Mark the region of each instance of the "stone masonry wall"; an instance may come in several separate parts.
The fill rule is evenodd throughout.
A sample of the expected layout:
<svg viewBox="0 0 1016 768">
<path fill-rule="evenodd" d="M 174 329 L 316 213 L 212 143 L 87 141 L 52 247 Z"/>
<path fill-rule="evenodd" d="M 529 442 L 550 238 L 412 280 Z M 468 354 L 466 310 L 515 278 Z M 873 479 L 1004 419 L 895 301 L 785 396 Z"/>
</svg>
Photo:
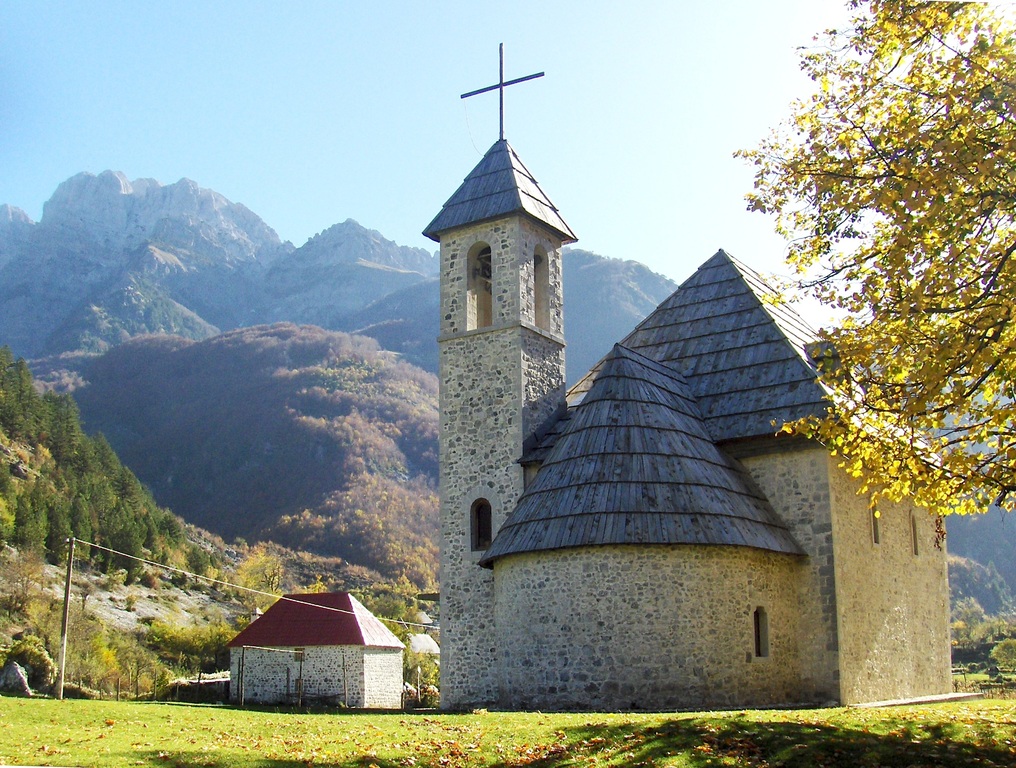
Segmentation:
<svg viewBox="0 0 1016 768">
<path fill-rule="evenodd" d="M 375 706 L 366 703 L 364 687 L 364 648 L 357 646 L 313 646 L 303 649 L 303 663 L 299 661 L 296 648 L 285 650 L 270 650 L 255 648 L 231 648 L 231 701 L 239 701 L 241 682 L 240 660 L 243 656 L 242 684 L 245 703 L 281 704 L 297 702 L 297 681 L 303 676 L 303 702 L 343 703 L 351 707 Z M 400 674 L 394 688 L 401 698 L 401 652 L 396 651 L 399 657 Z"/>
<path fill-rule="evenodd" d="M 555 413 L 565 404 L 565 362 L 564 349 L 556 340 L 523 328 L 521 343 L 523 378 L 523 396 L 526 406 L 523 412 L 523 433 L 526 438 L 540 430 Z"/>
<path fill-rule="evenodd" d="M 867 497 L 857 495 L 858 484 L 831 457 L 827 459 L 832 491 L 839 631 L 842 704 L 849 704 L 946 693 L 951 691 L 950 660 L 949 595 L 945 549 L 936 549 L 934 517 L 908 504 L 879 504 L 879 544 L 873 543 L 872 516 Z M 912 516 L 917 532 L 917 554 L 914 554 Z"/>
<path fill-rule="evenodd" d="M 364 694 L 364 708 L 397 709 L 402 708 L 403 676 L 403 651 L 395 649 L 365 648 L 363 654 Z"/>
<path fill-rule="evenodd" d="M 496 692 L 494 670 L 496 659 L 493 616 L 493 585 L 491 572 L 477 565 L 483 552 L 472 551 L 470 509 L 475 500 L 484 498 L 491 504 L 493 532 L 500 527 L 522 488 L 521 466 L 516 464 L 521 452 L 521 413 L 512 405 L 520 400 L 518 334 L 496 331 L 442 342 L 439 353 L 442 372 L 440 397 L 441 559 L 442 607 L 441 684 L 443 708 L 458 708 L 491 702 Z"/>
<path fill-rule="evenodd" d="M 442 337 L 467 332 L 467 265 L 469 251 L 478 243 L 486 243 L 491 249 L 492 289 L 492 327 L 521 324 L 536 329 L 535 290 L 532 259 L 539 248 L 548 257 L 549 283 L 548 295 L 549 325 L 545 332 L 563 343 L 564 326 L 563 313 L 563 272 L 560 243 L 545 230 L 522 218 L 510 218 L 470 226 L 441 235 L 441 308 L 440 333 Z"/>
<path fill-rule="evenodd" d="M 509 708 L 614 710 L 757 706 L 801 701 L 797 585 L 801 559 L 744 547 L 660 546 L 604 546 L 521 554 L 495 562 L 495 604 L 498 632 L 501 706 Z M 770 652 L 768 658 L 755 658 L 753 612 L 760 605 L 768 614 Z"/>
<path fill-rule="evenodd" d="M 552 332 L 563 328 L 560 312 L 560 244 L 552 241 L 546 232 L 517 217 L 463 228 L 441 236 L 441 334 L 439 338 L 440 394 L 440 450 L 442 622 L 441 691 L 443 708 L 464 708 L 496 701 L 498 653 L 494 629 L 492 572 L 477 566 L 482 553 L 471 551 L 470 510 L 477 498 L 490 502 L 494 535 L 523 491 L 522 469 L 518 463 L 528 431 L 541 423 L 564 399 L 563 340 Z M 467 331 L 467 253 L 479 242 L 491 247 L 492 295 L 492 326 Z M 550 332 L 536 329 L 532 258 L 537 246 L 547 252 L 551 294 Z"/>
<path fill-rule="evenodd" d="M 799 637 L 802 695 L 822 702 L 839 701 L 840 695 L 835 573 L 830 489 L 827 468 L 828 452 L 820 446 L 804 443 L 794 449 L 741 459 L 743 463 L 808 556 L 799 570 Z"/>
</svg>

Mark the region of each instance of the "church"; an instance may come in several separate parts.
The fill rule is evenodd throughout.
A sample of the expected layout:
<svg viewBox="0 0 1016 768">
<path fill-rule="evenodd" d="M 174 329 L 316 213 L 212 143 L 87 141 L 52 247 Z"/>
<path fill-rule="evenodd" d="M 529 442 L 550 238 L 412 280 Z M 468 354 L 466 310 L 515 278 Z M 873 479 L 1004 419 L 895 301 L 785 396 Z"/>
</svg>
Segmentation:
<svg viewBox="0 0 1016 768">
<path fill-rule="evenodd" d="M 504 138 L 494 144 L 423 233 L 440 244 L 440 464 L 442 593 L 441 702 L 444 709 L 661 710 L 857 703 L 943 694 L 950 691 L 949 599 L 945 553 L 937 543 L 934 517 L 907 504 L 885 504 L 873 512 L 858 486 L 823 445 L 779 431 L 783 424 L 828 411 L 829 396 L 818 380 L 808 327 L 754 271 L 720 249 L 574 386 L 566 392 L 561 248 L 577 237 Z"/>
</svg>

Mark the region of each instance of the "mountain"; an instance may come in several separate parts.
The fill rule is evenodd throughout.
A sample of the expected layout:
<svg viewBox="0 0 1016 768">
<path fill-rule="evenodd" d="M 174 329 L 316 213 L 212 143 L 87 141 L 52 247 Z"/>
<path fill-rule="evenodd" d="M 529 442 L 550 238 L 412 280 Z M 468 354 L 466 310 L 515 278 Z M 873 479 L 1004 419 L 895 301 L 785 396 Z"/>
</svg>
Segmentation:
<svg viewBox="0 0 1016 768">
<path fill-rule="evenodd" d="M 215 442 L 231 443 L 264 416 L 256 409 L 242 413 L 243 397 L 258 403 L 257 392 L 222 389 L 213 372 L 238 381 L 236 347 L 265 345 L 263 330 L 226 336 L 227 341 L 193 346 L 180 339 L 149 339 L 147 334 L 172 334 L 186 340 L 211 340 L 224 331 L 274 322 L 308 323 L 370 337 L 405 360 L 434 373 L 437 369 L 438 286 L 436 256 L 423 249 L 401 246 L 349 219 L 316 235 L 299 248 L 285 242 L 252 211 L 186 179 L 165 186 L 151 179 L 128 180 L 122 173 L 106 171 L 96 176 L 82 172 L 58 186 L 38 223 L 12 205 L 0 205 L 0 344 L 8 344 L 18 356 L 36 357 L 31 367 L 51 385 L 68 391 L 92 382 L 77 394 L 88 403 L 89 429 L 100 428 L 112 435 L 118 447 L 133 446 L 126 463 L 137 468 L 164 504 L 187 496 L 171 466 L 156 466 L 165 445 L 186 441 L 174 418 L 201 409 L 170 394 L 159 394 L 175 409 L 167 416 L 145 399 L 160 387 L 129 371 L 159 359 L 159 370 L 180 388 L 184 370 L 165 372 L 166 361 L 187 359 L 209 371 L 192 374 L 204 382 L 205 391 L 192 393 L 200 400 L 231 390 L 238 401 L 229 405 L 230 417 L 216 420 L 215 408 L 205 402 L 202 418 L 229 425 L 223 436 L 195 431 L 205 442 L 203 466 L 183 450 L 178 461 L 189 467 L 198 518 L 214 518 L 213 504 L 228 497 L 230 514 L 243 507 L 220 483 L 233 481 L 235 467 L 221 467 Z M 572 247 L 563 255 L 568 380 L 573 383 L 677 286 L 637 262 L 617 260 Z M 948 520 L 950 551 L 995 566 L 1016 592 L 1016 571 L 1011 554 L 1014 526 L 995 513 L 979 518 Z M 267 513 L 252 525 L 222 521 L 220 529 L 255 536 L 271 532 L 296 544 L 327 515 L 314 513 L 305 522 L 289 507 L 273 520 Z M 318 499 L 344 487 L 342 477 L 330 477 L 330 490 L 315 486 Z M 133 339 L 139 341 L 105 359 L 94 356 Z M 269 388 L 279 384 L 262 370 L 255 378 Z M 336 529 L 321 525 L 317 539 L 334 538 Z M 276 391 L 275 406 L 285 413 L 290 401 Z M 276 479 L 303 472 L 276 467 Z M 133 421 L 120 421 L 118 411 L 136 411 Z M 286 434 L 305 439 L 299 430 Z"/>
<path fill-rule="evenodd" d="M 563 258 L 565 335 L 567 340 L 566 356 L 567 380 L 573 384 L 612 349 L 614 344 L 628 333 L 677 288 L 677 284 L 636 261 L 607 258 L 585 250 L 565 248 Z"/>
<path fill-rule="evenodd" d="M 133 473 L 123 465 L 105 440 L 87 436 L 81 426 L 77 405 L 69 395 L 37 394 L 25 360 L 15 359 L 8 348 L 0 346 L 0 540 L 24 551 L 44 553 L 54 560 L 65 557 L 68 537 L 73 536 L 136 557 L 151 557 L 183 568 L 208 561 L 199 548 L 187 541 L 182 521 L 167 510 L 159 507 Z M 126 568 L 130 578 L 141 572 L 139 561 L 114 557 L 110 551 L 83 547 L 78 555 L 107 568 Z"/>
<path fill-rule="evenodd" d="M 946 519 L 948 553 L 973 560 L 988 567 L 1002 577 L 1012 593 L 1016 595 L 1016 559 L 1012 558 L 1016 546 L 1016 521 L 1011 514 L 993 507 L 982 515 L 951 516 Z M 988 605 L 983 605 L 985 609 L 990 611 Z M 1011 608 L 1016 609 L 1016 602 Z"/>
<path fill-rule="evenodd" d="M 0 323 L 3 339 L 19 355 L 36 358 L 70 352 L 97 353 L 137 336 L 161 332 L 201 340 L 229 329 L 279 321 L 310 323 L 337 330 L 351 330 L 358 325 L 352 316 L 393 292 L 433 278 L 438 267 L 434 253 L 399 245 L 349 219 L 325 230 L 299 248 L 280 241 L 276 233 L 251 210 L 187 179 L 165 186 L 151 179 L 128 180 L 122 173 L 106 171 L 98 175 L 80 173 L 60 185 L 45 206 L 41 221 L 35 224 L 22 210 L 6 205 L 0 208 Z"/>
<path fill-rule="evenodd" d="M 973 559 L 950 554 L 948 558 L 948 565 L 951 605 L 955 608 L 963 600 L 974 599 L 988 615 L 1012 615 L 1016 605 L 1009 585 L 993 564 L 984 565 Z"/>
<path fill-rule="evenodd" d="M 0 326 L 4 342 L 18 355 L 33 357 L 75 350 L 101 351 L 139 333 L 172 332 L 200 339 L 250 320 L 250 304 L 258 298 L 257 271 L 291 250 L 254 212 L 186 179 L 166 187 L 149 178 L 130 182 L 122 174 L 108 171 L 97 176 L 81 173 L 61 184 L 46 205 L 40 223 L 21 216 L 15 225 L 9 209 L 0 228 L 0 252 L 6 255 L 0 270 Z"/>
<path fill-rule="evenodd" d="M 229 539 L 271 540 L 290 547 L 338 557 L 394 580 L 404 577 L 421 588 L 432 588 L 437 579 L 437 383 L 435 377 L 380 349 L 374 340 L 308 326 L 280 324 L 236 330 L 199 342 L 176 337 L 135 338 L 90 361 L 83 371 L 87 384 L 74 391 L 88 429 L 101 432 L 159 500 L 189 521 Z"/>
<path fill-rule="evenodd" d="M 350 332 L 371 337 L 377 340 L 382 347 L 400 353 L 408 361 L 426 370 L 436 374 L 438 369 L 438 355 L 437 342 L 439 322 L 439 278 L 432 277 L 385 295 L 345 318 L 345 326 Z"/>
<path fill-rule="evenodd" d="M 438 259 L 425 249 L 401 246 L 349 219 L 317 234 L 298 248 L 280 241 L 274 230 L 248 209 L 187 179 L 165 186 L 151 179 L 128 180 L 122 173 L 106 171 L 96 176 L 81 172 L 59 186 L 47 204 L 38 224 L 12 205 L 0 207 L 0 339 L 17 354 L 34 359 L 78 352 L 99 353 L 132 338 L 149 334 L 170 334 L 199 341 L 236 328 L 279 322 L 292 322 L 367 335 L 426 370 L 437 371 Z M 565 249 L 564 272 L 568 341 L 568 379 L 574 382 L 677 285 L 636 262 L 610 259 L 580 249 Z"/>
<path fill-rule="evenodd" d="M 22 209 L 5 204 L 0 206 L 0 270 L 24 248 L 34 223 Z"/>
<path fill-rule="evenodd" d="M 282 321 L 314 324 L 330 329 L 352 330 L 356 323 L 347 319 L 383 297 L 436 276 L 439 263 L 434 255 L 422 249 L 399 246 L 373 230 L 368 230 L 350 218 L 313 237 L 287 257 L 273 264 L 264 275 L 264 305 L 259 312 L 259 320 L 266 323 Z"/>
</svg>

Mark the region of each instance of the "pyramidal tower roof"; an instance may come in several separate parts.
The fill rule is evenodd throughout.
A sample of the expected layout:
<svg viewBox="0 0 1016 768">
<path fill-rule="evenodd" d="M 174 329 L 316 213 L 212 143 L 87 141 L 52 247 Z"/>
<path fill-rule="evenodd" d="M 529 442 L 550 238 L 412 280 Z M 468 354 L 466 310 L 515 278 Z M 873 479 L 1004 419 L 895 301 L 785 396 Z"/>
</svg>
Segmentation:
<svg viewBox="0 0 1016 768">
<path fill-rule="evenodd" d="M 666 363 L 682 374 L 700 409 L 705 424 L 713 440 L 718 442 L 774 435 L 781 425 L 808 416 L 824 416 L 830 406 L 829 393 L 818 381 L 817 372 L 807 353 L 807 346 L 815 340 L 815 333 L 799 315 L 780 301 L 780 295 L 755 272 L 720 249 L 620 343 L 658 362 Z M 588 388 L 601 362 L 569 394 L 574 399 Z"/>
<path fill-rule="evenodd" d="M 560 236 L 563 243 L 574 243 L 577 238 L 508 142 L 502 139 L 495 143 L 449 199 L 422 234 L 438 242 L 442 233 L 451 229 L 516 214 L 522 214 L 549 228 Z"/>
<path fill-rule="evenodd" d="M 794 555 L 802 551 L 787 528 L 730 449 L 732 444 L 751 445 L 759 438 L 773 438 L 782 424 L 808 416 L 825 415 L 831 402 L 806 351 L 815 334 L 760 276 L 721 250 L 708 260 L 569 391 L 569 409 L 521 459 L 543 465 L 480 561 L 487 567 L 506 555 L 581 546 L 628 544 L 689 544 L 745 546 Z"/>
<path fill-rule="evenodd" d="M 585 397 L 572 413 L 534 481 L 498 533 L 480 564 L 489 566 L 499 557 L 523 552 L 607 544 L 685 544 L 746 546 L 791 554 L 803 552 L 743 467 L 714 444 L 686 381 L 677 371 L 617 344 L 603 361 Z"/>
</svg>

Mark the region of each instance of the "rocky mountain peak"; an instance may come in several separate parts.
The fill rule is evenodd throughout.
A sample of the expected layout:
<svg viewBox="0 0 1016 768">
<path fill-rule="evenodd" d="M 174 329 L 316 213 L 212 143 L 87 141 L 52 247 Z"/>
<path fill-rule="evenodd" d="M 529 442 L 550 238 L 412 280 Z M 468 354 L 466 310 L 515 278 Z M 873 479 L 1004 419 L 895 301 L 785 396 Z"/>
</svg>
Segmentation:
<svg viewBox="0 0 1016 768">
<path fill-rule="evenodd" d="M 4 203 L 0 208 L 0 269 L 18 253 L 27 241 L 34 224 L 31 218 L 21 209 Z"/>
<path fill-rule="evenodd" d="M 25 211 L 17 207 L 7 204 L 2 204 L 0 207 L 0 230 L 6 230 L 20 225 L 22 226 L 35 224 Z"/>
<path fill-rule="evenodd" d="M 107 253 L 130 252 L 149 242 L 178 249 L 207 261 L 229 264 L 270 260 L 278 255 L 283 246 L 274 230 L 250 210 L 186 178 L 168 186 L 148 178 L 131 181 L 121 172 L 107 170 L 98 175 L 79 173 L 61 184 L 44 207 L 41 225 L 63 239 L 72 238 Z"/>
<path fill-rule="evenodd" d="M 368 263 L 395 269 L 416 272 L 429 276 L 438 274 L 438 258 L 425 249 L 398 245 L 375 230 L 365 228 L 351 217 L 330 227 L 308 240 L 294 255 L 302 261 L 324 263 Z"/>
</svg>

